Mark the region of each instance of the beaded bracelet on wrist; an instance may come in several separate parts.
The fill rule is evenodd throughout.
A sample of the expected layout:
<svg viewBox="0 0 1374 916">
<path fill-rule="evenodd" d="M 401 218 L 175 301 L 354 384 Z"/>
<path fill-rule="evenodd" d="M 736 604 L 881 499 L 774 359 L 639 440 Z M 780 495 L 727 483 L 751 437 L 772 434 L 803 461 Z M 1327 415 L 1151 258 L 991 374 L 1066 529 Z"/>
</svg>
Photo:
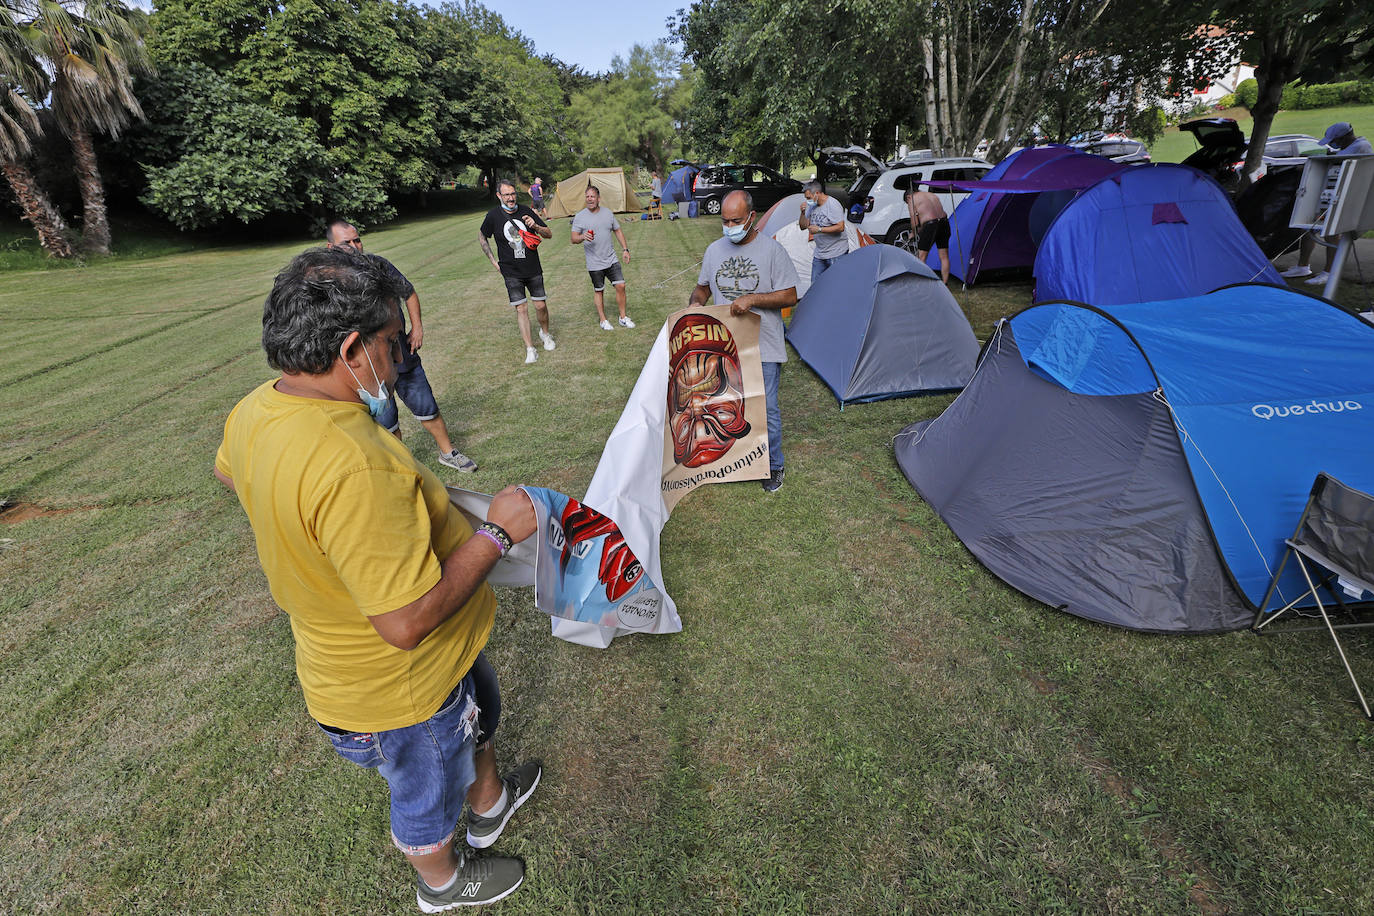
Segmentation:
<svg viewBox="0 0 1374 916">
<path fill-rule="evenodd" d="M 493 540 L 500 550 L 502 557 L 513 547 L 513 541 L 503 528 L 492 522 L 484 522 L 478 528 L 476 533 L 485 535 Z"/>
<path fill-rule="evenodd" d="M 503 545 L 496 536 L 489 531 L 479 529 L 474 534 L 487 540 L 497 547 L 499 555 L 503 557 L 507 554 Z"/>
</svg>

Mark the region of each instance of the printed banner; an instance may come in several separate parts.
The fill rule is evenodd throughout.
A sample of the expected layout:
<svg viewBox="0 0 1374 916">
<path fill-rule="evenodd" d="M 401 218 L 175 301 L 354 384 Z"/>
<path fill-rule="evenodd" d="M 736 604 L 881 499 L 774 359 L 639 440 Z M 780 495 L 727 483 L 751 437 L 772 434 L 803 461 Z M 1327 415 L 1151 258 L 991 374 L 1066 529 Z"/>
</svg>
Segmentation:
<svg viewBox="0 0 1374 916">
<path fill-rule="evenodd" d="M 666 412 L 661 487 L 666 508 L 670 513 L 680 499 L 700 484 L 765 478 L 769 475 L 765 400 L 758 339 L 760 322 L 757 315 L 731 316 L 727 305 L 681 310 L 668 318 Z"/>
<path fill-rule="evenodd" d="M 613 520 L 557 491 L 533 487 L 521 487 L 533 503 L 539 523 L 533 540 L 536 546 L 535 577 L 535 601 L 537 608 L 553 617 L 592 624 L 604 628 L 651 630 L 662 612 L 664 593 L 653 583 Z"/>
<path fill-rule="evenodd" d="M 727 306 L 707 306 L 676 311 L 664 323 L 617 424 L 611 432 L 582 504 L 614 520 L 651 583 L 663 583 L 659 552 L 660 534 L 674 505 L 697 485 L 730 480 L 761 479 L 768 476 L 766 417 L 758 342 L 759 318 L 753 314 L 733 318 Z M 682 630 L 672 597 L 660 588 L 662 606 L 656 619 L 642 627 L 601 625 L 557 617 L 553 618 L 553 635 L 571 642 L 605 648 L 621 632 L 670 633 Z"/>
</svg>

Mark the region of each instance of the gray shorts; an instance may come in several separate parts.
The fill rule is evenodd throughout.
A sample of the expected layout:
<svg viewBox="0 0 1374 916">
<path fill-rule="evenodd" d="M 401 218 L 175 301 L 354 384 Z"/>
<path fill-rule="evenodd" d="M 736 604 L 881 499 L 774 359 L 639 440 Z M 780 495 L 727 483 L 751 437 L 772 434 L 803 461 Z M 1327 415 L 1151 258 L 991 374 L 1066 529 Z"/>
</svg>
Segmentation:
<svg viewBox="0 0 1374 916">
<path fill-rule="evenodd" d="M 605 281 L 609 279 L 613 285 L 623 285 L 625 281 L 621 264 L 618 260 L 612 265 L 603 269 L 588 271 L 594 290 L 600 292 L 604 290 Z"/>
</svg>

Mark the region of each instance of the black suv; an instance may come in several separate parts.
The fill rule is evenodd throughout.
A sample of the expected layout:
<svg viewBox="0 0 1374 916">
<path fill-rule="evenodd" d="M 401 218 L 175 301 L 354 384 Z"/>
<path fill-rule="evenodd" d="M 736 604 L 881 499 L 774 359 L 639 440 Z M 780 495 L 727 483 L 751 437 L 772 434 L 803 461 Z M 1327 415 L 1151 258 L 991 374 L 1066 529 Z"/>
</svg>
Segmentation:
<svg viewBox="0 0 1374 916">
<path fill-rule="evenodd" d="M 705 166 L 697 176 L 693 189 L 693 199 L 699 202 L 700 207 L 706 214 L 719 215 L 724 196 L 733 190 L 745 190 L 752 195 L 756 212 L 763 213 L 784 197 L 802 192 L 801 182 L 780 175 L 772 169 L 756 164 L 735 165 L 731 164 Z"/>
</svg>

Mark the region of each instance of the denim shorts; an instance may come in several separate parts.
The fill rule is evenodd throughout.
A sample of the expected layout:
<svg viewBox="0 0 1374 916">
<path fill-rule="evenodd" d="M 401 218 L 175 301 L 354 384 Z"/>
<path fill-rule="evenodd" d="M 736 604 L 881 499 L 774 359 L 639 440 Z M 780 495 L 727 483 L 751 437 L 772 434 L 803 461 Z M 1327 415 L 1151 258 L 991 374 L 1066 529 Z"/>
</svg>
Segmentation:
<svg viewBox="0 0 1374 916">
<path fill-rule="evenodd" d="M 406 356 L 397 367 L 398 374 L 386 407 L 378 418 L 378 423 L 389 431 L 394 431 L 399 427 L 398 396 L 417 419 L 424 421 L 437 417 L 440 412 L 418 353 L 411 353 L 405 343 Z"/>
<path fill-rule="evenodd" d="M 509 301 L 513 307 L 526 303 L 526 287 L 530 298 L 537 302 L 545 301 L 547 297 L 545 291 L 542 273 L 528 278 L 513 277 L 502 274 L 508 294 Z"/>
<path fill-rule="evenodd" d="M 622 266 L 618 261 L 611 266 L 601 269 L 588 271 L 594 290 L 599 293 L 604 290 L 605 283 L 608 278 L 613 285 L 623 285 L 625 281 Z"/>
<path fill-rule="evenodd" d="M 471 673 L 463 679 L 431 718 L 413 726 L 371 733 L 347 732 L 319 724 L 338 754 L 356 765 L 377 770 L 390 788 L 390 820 L 393 843 L 406 855 L 426 855 L 437 851 L 453 837 L 466 800 L 466 794 L 475 777 L 473 757 L 479 715 L 473 695 L 473 679 Z"/>
</svg>

